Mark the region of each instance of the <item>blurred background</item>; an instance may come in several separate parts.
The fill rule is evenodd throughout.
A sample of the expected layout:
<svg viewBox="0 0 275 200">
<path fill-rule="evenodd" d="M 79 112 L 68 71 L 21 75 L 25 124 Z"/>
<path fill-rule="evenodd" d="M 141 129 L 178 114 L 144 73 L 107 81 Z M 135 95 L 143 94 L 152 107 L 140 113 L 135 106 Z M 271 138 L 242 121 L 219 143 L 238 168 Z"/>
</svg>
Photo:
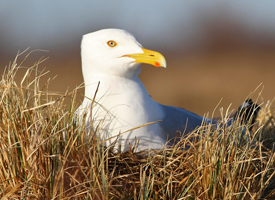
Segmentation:
<svg viewBox="0 0 275 200">
<path fill-rule="evenodd" d="M 228 1 L 222 1 L 212 0 L 205 2 L 189 0 L 179 1 L 152 0 L 126 1 L 119 0 L 93 1 L 52 0 L 44 1 L 24 0 L 26 1 L 1 1 L 0 6 L 0 69 L 2 74 L 9 62 L 13 61 L 18 51 L 23 51 L 30 46 L 30 50 L 39 49 L 49 50 L 46 52 L 35 52 L 28 57 L 25 66 L 30 66 L 42 57 L 49 57 L 49 59 L 40 65 L 40 69 L 45 68 L 51 72 L 45 76 L 48 77 L 58 76 L 52 81 L 50 91 L 60 92 L 71 91 L 83 82 L 81 69 L 80 44 L 82 35 L 91 32 L 105 28 L 118 28 L 127 30 L 135 35 L 144 47 L 161 52 L 166 58 L 168 64 L 166 70 L 147 65 L 143 65 L 140 77 L 152 98 L 162 104 L 178 106 L 202 115 L 208 111 L 211 115 L 218 102 L 222 99 L 218 107 L 226 108 L 232 103 L 231 108 L 236 108 L 261 84 L 252 96 L 255 100 L 261 92 L 260 103 L 275 98 L 274 88 L 275 84 L 275 1 L 238 0 Z M 18 73 L 17 80 L 21 80 L 23 75 Z M 78 101 L 82 100 L 83 96 L 78 94 Z M 215 111 L 215 116 L 220 116 L 219 111 Z M 19 59 L 23 60 L 24 55 Z M 81 90 L 82 95 L 85 90 Z"/>
</svg>

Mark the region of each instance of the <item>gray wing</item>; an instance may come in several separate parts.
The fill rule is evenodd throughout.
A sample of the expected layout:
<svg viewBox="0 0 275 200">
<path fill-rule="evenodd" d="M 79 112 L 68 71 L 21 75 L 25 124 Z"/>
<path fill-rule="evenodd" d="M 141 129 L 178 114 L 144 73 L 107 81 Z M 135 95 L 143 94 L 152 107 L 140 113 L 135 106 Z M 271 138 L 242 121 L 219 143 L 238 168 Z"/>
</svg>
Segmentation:
<svg viewBox="0 0 275 200">
<path fill-rule="evenodd" d="M 163 119 L 160 123 L 160 125 L 168 140 L 172 139 L 179 136 L 178 131 L 182 134 L 188 133 L 196 128 L 201 125 L 210 123 L 215 124 L 222 119 L 220 118 L 213 118 L 215 119 L 204 118 L 196 114 L 181 108 L 171 106 L 167 106 L 159 104 L 161 107 L 165 115 Z M 250 122 L 253 125 L 255 122 L 258 113 L 261 107 L 255 103 L 250 99 L 248 99 L 240 106 L 237 112 L 232 114 L 228 116 L 229 118 L 227 121 L 227 126 L 231 125 L 241 113 L 245 112 L 241 117 L 242 123 L 247 123 L 246 119 L 251 119 L 252 123 Z"/>
<path fill-rule="evenodd" d="M 163 132 L 167 134 L 167 139 L 169 140 L 176 137 L 177 136 L 179 136 L 179 131 L 178 133 L 179 130 L 181 134 L 185 134 L 193 130 L 204 122 L 208 123 L 212 120 L 204 118 L 198 115 L 184 109 L 176 107 L 171 106 L 159 105 L 161 106 L 163 110 L 165 115 L 163 120 L 160 123 L 160 125 L 163 130 Z"/>
</svg>

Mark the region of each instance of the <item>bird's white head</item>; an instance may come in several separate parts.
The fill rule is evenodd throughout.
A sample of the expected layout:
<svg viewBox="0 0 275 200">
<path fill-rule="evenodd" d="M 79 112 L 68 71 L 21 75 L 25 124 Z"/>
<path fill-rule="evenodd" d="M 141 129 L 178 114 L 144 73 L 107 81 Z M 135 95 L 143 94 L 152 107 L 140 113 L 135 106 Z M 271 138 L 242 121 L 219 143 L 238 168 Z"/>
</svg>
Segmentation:
<svg viewBox="0 0 275 200">
<path fill-rule="evenodd" d="M 82 41 L 81 47 L 82 61 L 82 69 L 85 82 L 92 75 L 109 75 L 127 77 L 131 77 L 137 75 L 140 71 L 140 63 L 145 63 L 153 65 L 157 67 L 166 67 L 166 62 L 164 57 L 160 53 L 143 48 L 142 46 L 133 35 L 124 30 L 116 29 L 105 29 L 84 35 Z"/>
</svg>

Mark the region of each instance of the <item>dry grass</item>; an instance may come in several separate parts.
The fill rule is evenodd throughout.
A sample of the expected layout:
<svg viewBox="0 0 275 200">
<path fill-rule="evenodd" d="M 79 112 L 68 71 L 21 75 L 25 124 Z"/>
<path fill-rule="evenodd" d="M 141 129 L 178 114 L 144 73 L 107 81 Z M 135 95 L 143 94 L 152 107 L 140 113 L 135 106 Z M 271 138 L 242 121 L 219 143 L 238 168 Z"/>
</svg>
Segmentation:
<svg viewBox="0 0 275 200">
<path fill-rule="evenodd" d="M 148 154 L 144 152 L 136 153 L 132 151 L 120 154 L 112 154 L 111 147 L 107 148 L 102 147 L 100 141 L 93 137 L 84 139 L 85 127 L 81 124 L 77 124 L 74 119 L 74 113 L 77 107 L 75 100 L 77 89 L 72 92 L 63 95 L 51 93 L 47 90 L 50 79 L 40 86 L 40 78 L 46 74 L 43 70 L 39 72 L 38 66 L 42 60 L 27 68 L 25 75 L 20 83 L 16 83 L 14 79 L 18 70 L 23 67 L 24 62 L 18 63 L 19 54 L 3 75 L 0 84 L 1 95 L 0 110 L 0 195 L 1 199 L 258 199 L 262 198 L 271 199 L 275 198 L 274 169 L 275 154 L 273 148 L 275 133 L 275 120 L 270 101 L 264 105 L 257 125 L 251 133 L 247 131 L 242 137 L 243 126 L 236 124 L 231 127 L 226 127 L 221 124 L 215 131 L 209 126 L 200 127 L 172 147 L 165 147 L 161 150 L 152 151 Z M 68 108 L 64 104 L 64 98 L 71 98 L 71 103 Z M 223 122 L 227 120 L 225 116 Z"/>
</svg>

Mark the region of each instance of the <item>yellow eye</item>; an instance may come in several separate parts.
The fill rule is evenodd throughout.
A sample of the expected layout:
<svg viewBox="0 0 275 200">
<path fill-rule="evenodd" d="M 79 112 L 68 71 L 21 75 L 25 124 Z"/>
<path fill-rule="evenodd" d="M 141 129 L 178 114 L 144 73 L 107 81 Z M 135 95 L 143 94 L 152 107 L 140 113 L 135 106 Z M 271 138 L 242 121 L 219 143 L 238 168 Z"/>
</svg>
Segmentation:
<svg viewBox="0 0 275 200">
<path fill-rule="evenodd" d="M 111 40 L 107 42 L 108 46 L 113 47 L 115 47 L 117 44 L 115 41 Z"/>
</svg>

